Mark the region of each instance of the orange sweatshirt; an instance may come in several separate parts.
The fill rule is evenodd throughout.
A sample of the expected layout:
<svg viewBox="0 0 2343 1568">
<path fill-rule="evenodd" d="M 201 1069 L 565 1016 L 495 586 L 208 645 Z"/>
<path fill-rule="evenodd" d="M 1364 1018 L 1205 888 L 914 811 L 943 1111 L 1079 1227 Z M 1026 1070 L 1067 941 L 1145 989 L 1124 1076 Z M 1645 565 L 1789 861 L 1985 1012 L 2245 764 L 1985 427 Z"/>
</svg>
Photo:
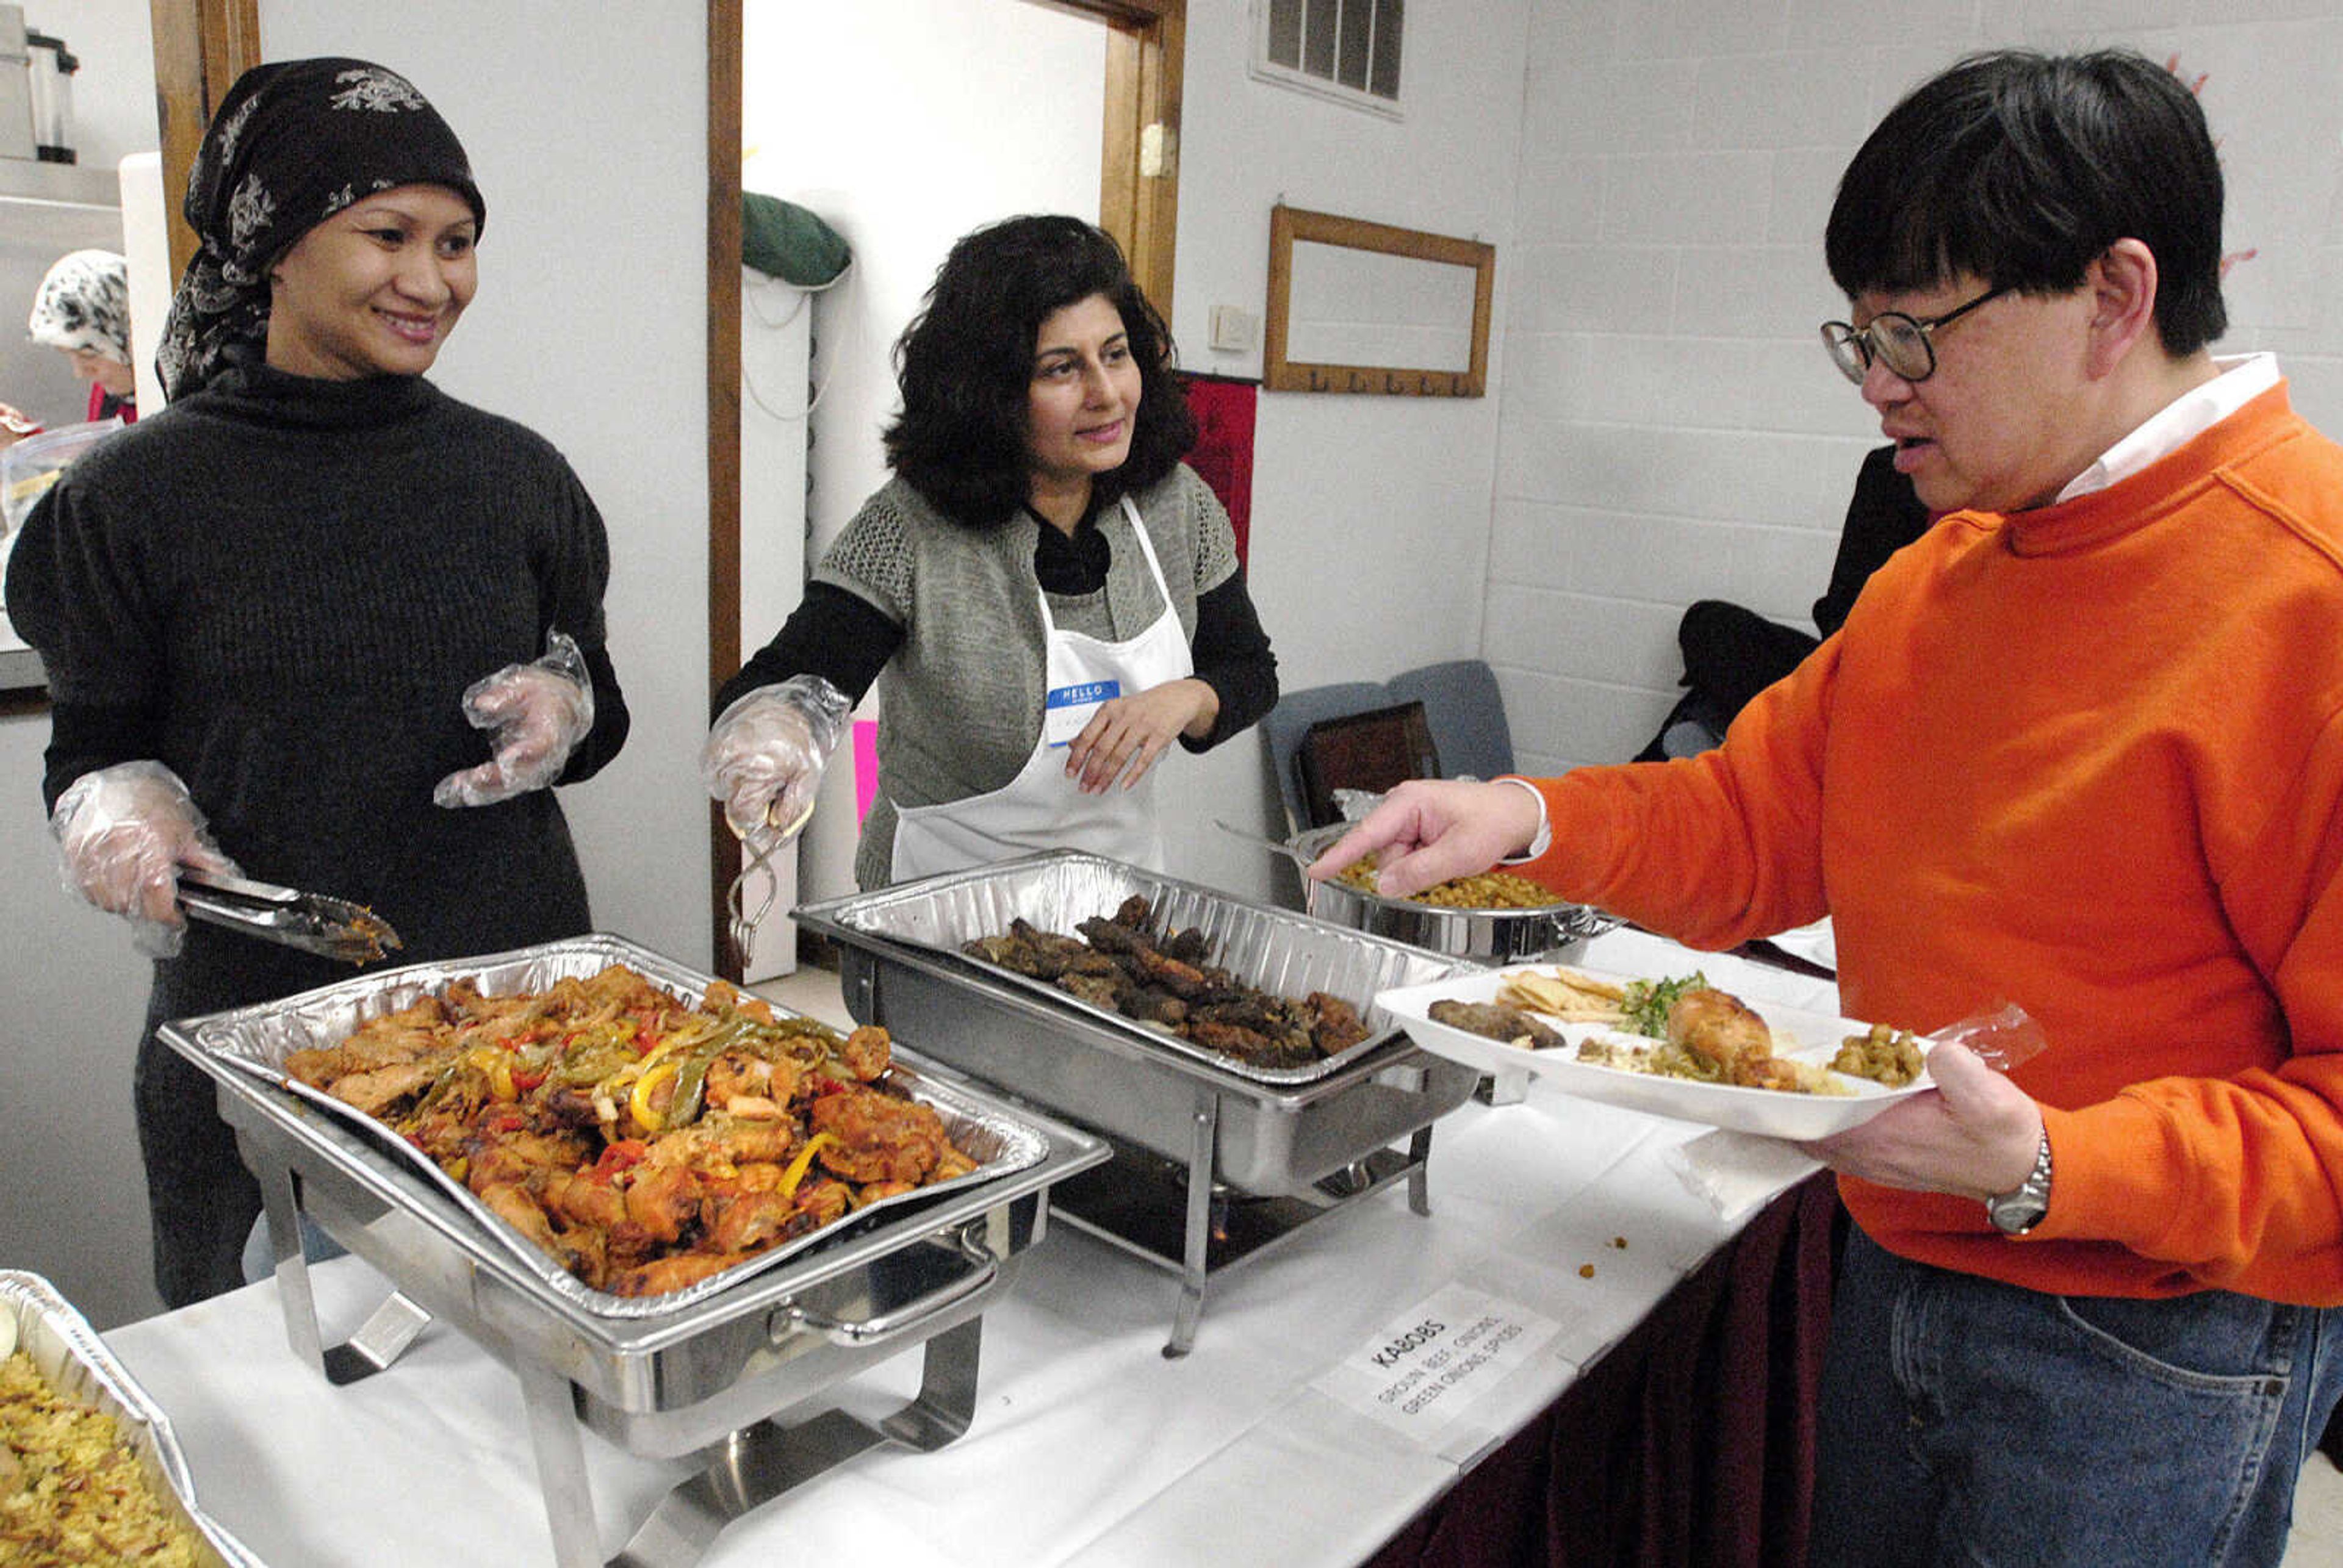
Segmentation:
<svg viewBox="0 0 2343 1568">
<path fill-rule="evenodd" d="M 2014 516 L 1951 515 L 1875 575 L 1841 632 L 1743 712 L 1720 749 L 1679 761 L 1587 769 L 1542 781 L 1554 848 L 1524 870 L 1553 887 L 1702 948 L 1722 948 L 1832 914 L 1846 1015 L 1926 1031 L 2010 1000 L 2038 1020 L 2051 1044 L 2013 1077 L 2043 1105 L 2055 1165 L 2048 1216 L 2023 1241 L 1999 1235 L 1975 1200 L 1841 1180 L 1845 1202 L 1867 1233 L 1898 1254 L 2048 1292 L 2151 1297 L 2216 1286 L 2298 1303 L 2343 1304 L 2343 450 L 2294 415 L 2282 384 L 2152 467 L 2098 493 Z"/>
</svg>

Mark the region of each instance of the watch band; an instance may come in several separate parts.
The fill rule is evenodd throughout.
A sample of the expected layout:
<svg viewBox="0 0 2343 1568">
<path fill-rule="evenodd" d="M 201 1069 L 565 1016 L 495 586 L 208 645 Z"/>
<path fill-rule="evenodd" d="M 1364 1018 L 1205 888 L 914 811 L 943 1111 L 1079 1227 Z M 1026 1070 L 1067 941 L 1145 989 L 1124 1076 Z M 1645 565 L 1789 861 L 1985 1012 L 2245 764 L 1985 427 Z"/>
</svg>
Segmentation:
<svg viewBox="0 0 2343 1568">
<path fill-rule="evenodd" d="M 2046 1215 L 2052 1180 L 2052 1156 L 2046 1126 L 2041 1135 L 2033 1169 L 2016 1189 L 1986 1199 L 1987 1216 L 1994 1225 L 2006 1234 L 2020 1236 L 2026 1234 Z"/>
</svg>

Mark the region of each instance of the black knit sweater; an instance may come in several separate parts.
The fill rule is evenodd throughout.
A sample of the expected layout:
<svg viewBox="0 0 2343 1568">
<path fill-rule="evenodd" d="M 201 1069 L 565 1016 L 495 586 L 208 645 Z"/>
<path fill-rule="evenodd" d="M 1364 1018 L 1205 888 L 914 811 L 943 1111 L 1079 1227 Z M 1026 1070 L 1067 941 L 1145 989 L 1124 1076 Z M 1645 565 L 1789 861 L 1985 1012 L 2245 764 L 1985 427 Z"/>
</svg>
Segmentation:
<svg viewBox="0 0 2343 1568">
<path fill-rule="evenodd" d="M 35 508 L 9 563 L 5 603 L 16 629 L 41 652 L 55 701 L 45 798 L 90 769 L 140 757 L 158 759 L 185 780 L 222 849 L 251 876 L 367 902 L 404 936 L 407 960 L 489 952 L 588 930 L 586 891 L 561 811 L 548 789 L 488 808 L 442 809 L 430 798 L 439 778 L 488 759 L 488 740 L 460 712 L 466 686 L 507 664 L 538 658 L 549 628 L 575 637 L 596 675 L 596 723 L 563 779 L 586 778 L 618 751 L 628 724 L 609 666 L 601 602 L 609 566 L 603 522 L 563 457 L 528 428 L 452 400 L 418 377 L 325 382 L 244 367 L 91 449 Z M 156 1015 L 238 1004 L 349 975 L 348 969 L 197 925 L 179 959 L 157 964 Z"/>
</svg>

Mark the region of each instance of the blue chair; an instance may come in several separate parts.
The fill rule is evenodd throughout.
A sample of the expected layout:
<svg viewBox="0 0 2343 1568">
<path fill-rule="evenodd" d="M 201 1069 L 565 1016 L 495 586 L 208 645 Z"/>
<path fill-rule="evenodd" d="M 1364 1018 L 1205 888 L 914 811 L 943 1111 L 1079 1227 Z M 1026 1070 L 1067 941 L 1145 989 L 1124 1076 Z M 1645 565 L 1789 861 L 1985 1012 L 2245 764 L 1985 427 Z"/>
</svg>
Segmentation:
<svg viewBox="0 0 2343 1568">
<path fill-rule="evenodd" d="M 1287 691 L 1261 724 L 1290 835 L 1311 824 L 1298 762 L 1301 747 L 1312 724 L 1421 700 L 1443 777 L 1490 778 L 1513 770 L 1513 754 L 1501 692 L 1493 671 L 1483 660 L 1445 661 L 1406 672 L 1386 682 L 1354 681 Z"/>
<path fill-rule="evenodd" d="M 1492 668 L 1482 659 L 1461 659 L 1434 664 L 1403 673 L 1385 684 L 1392 701 L 1422 700 L 1443 777 L 1488 779 L 1514 770 L 1513 750 L 1502 695 Z"/>
<path fill-rule="evenodd" d="M 1324 719 L 1336 719 L 1389 705 L 1391 700 L 1381 683 L 1348 682 L 1283 692 L 1261 726 L 1291 836 L 1309 825 L 1309 817 L 1299 773 L 1298 758 L 1302 742 L 1311 726 Z"/>
</svg>

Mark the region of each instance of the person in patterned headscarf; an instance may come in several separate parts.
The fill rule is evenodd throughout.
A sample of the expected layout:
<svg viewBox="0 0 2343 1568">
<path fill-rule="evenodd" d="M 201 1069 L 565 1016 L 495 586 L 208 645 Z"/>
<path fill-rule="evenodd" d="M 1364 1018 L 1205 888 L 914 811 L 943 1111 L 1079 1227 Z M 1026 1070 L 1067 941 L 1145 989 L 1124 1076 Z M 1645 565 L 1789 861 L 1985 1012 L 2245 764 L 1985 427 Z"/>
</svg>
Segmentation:
<svg viewBox="0 0 2343 1568">
<path fill-rule="evenodd" d="M 271 266 L 312 228 L 368 195 L 407 186 L 437 186 L 469 209 L 472 244 L 485 225 L 485 207 L 464 151 L 452 130 L 414 87 L 394 72 L 354 59 L 317 59 L 257 66 L 243 75 L 222 103 L 192 168 L 182 213 L 199 240 L 166 318 L 157 367 L 167 397 L 207 386 L 240 357 L 248 358 L 266 346 L 272 303 Z"/>
<path fill-rule="evenodd" d="M 75 377 L 92 383 L 86 418 L 94 421 L 119 416 L 126 424 L 136 419 L 135 363 L 132 352 L 126 259 L 116 253 L 89 248 L 66 254 L 51 266 L 37 288 L 27 325 L 31 340 L 58 349 L 73 367 Z"/>
<path fill-rule="evenodd" d="M 240 1257 L 261 1202 L 201 1073 L 156 1039 L 159 1021 L 273 1000 L 348 976 L 347 967 L 209 925 L 188 930 L 176 899 L 182 871 L 233 872 L 364 902 L 401 935 L 406 960 L 444 960 L 579 935 L 591 929 L 585 882 L 552 785 L 589 778 L 619 749 L 628 718 L 604 643 L 608 548 L 602 518 L 561 454 L 526 427 L 451 399 L 424 377 L 474 293 L 484 204 L 456 135 L 403 76 L 364 60 L 307 59 L 256 66 L 234 85 L 199 148 L 184 209 L 201 243 L 176 294 L 156 361 L 170 404 L 82 456 L 31 511 L 8 566 L 5 597 L 15 628 L 41 653 L 54 701 L 44 792 L 69 889 L 128 920 L 156 962 L 134 1087 L 162 1299 L 176 1307 L 244 1282 Z"/>
</svg>

